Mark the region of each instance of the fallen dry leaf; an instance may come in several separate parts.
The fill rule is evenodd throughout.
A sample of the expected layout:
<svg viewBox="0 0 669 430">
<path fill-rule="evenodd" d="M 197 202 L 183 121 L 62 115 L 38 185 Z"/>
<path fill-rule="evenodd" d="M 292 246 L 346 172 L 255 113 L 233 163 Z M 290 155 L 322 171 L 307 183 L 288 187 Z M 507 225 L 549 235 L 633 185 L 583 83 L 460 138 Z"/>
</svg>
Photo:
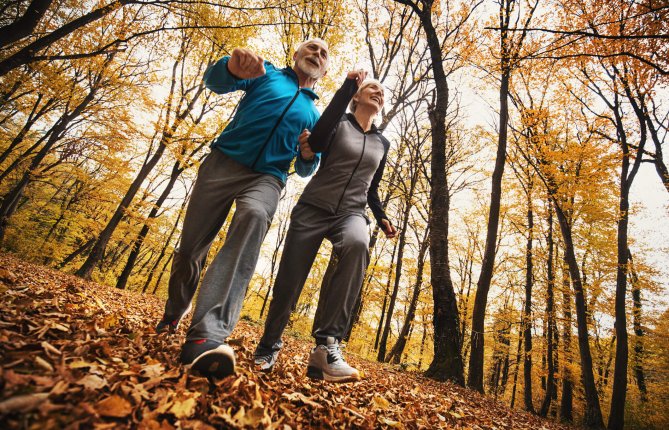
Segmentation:
<svg viewBox="0 0 669 430">
<path fill-rule="evenodd" d="M 36 394 L 22 395 L 13 397 L 0 402 L 0 414 L 6 414 L 14 412 L 27 412 L 38 407 L 43 402 L 49 397 L 49 393 L 34 393 Z"/>
<path fill-rule="evenodd" d="M 322 405 L 312 400 L 312 397 L 308 397 L 303 394 L 299 392 L 294 392 L 292 393 L 283 393 L 282 396 L 292 402 L 300 402 L 306 405 L 312 406 L 316 408 L 321 408 Z"/>
<path fill-rule="evenodd" d="M 381 396 L 377 395 L 375 395 L 372 400 L 375 408 L 383 410 L 389 409 L 391 405 L 386 399 Z"/>
<path fill-rule="evenodd" d="M 169 410 L 169 413 L 173 414 L 177 418 L 187 418 L 192 417 L 195 412 L 196 403 L 196 399 L 193 397 L 186 399 L 182 401 L 175 401 Z"/>
<path fill-rule="evenodd" d="M 77 381 L 76 384 L 83 386 L 87 389 L 93 391 L 98 390 L 108 385 L 105 379 L 96 375 L 89 374 Z"/>
<path fill-rule="evenodd" d="M 102 400 L 95 405 L 95 410 L 102 416 L 121 418 L 128 416 L 132 411 L 132 407 L 128 401 L 117 395 L 112 395 Z"/>
<path fill-rule="evenodd" d="M 379 417 L 380 422 L 393 428 L 401 429 L 405 429 L 401 422 L 388 419 L 384 417 Z"/>
</svg>

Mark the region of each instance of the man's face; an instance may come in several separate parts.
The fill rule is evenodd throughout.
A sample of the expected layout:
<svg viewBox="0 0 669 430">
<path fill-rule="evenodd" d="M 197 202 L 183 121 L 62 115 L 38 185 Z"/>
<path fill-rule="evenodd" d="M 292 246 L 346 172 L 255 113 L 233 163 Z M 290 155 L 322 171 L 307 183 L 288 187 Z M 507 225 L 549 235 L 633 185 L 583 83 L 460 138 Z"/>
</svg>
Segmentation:
<svg viewBox="0 0 669 430">
<path fill-rule="evenodd" d="M 303 45 L 302 45 L 295 55 L 296 66 L 305 74 L 313 79 L 319 79 L 326 74 L 329 61 L 328 54 L 328 48 L 322 43 L 318 41 L 310 41 Z"/>
</svg>

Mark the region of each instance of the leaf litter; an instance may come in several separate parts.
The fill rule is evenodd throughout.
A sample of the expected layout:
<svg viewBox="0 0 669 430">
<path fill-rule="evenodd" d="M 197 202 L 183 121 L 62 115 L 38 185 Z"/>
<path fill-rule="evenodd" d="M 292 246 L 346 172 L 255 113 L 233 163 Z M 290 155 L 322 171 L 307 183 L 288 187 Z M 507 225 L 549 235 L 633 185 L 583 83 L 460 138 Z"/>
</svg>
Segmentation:
<svg viewBox="0 0 669 430">
<path fill-rule="evenodd" d="M 257 373 L 252 368 L 252 353 L 261 333 L 261 325 L 241 320 L 229 341 L 237 353 L 237 373 L 222 380 L 212 381 L 186 372 L 177 360 L 188 322 L 173 336 L 155 335 L 152 329 L 162 314 L 164 301 L 156 297 L 101 285 L 24 261 L 10 255 L 0 253 L 0 429 L 115 429 L 132 428 L 152 430 L 237 428 L 296 429 L 322 428 L 471 429 L 563 429 L 567 427 L 518 410 L 511 410 L 502 403 L 449 383 L 442 383 L 348 354 L 349 361 L 364 372 L 364 379 L 353 383 L 337 384 L 311 380 L 306 377 L 306 355 L 311 346 L 309 342 L 288 337 L 272 374 Z"/>
</svg>

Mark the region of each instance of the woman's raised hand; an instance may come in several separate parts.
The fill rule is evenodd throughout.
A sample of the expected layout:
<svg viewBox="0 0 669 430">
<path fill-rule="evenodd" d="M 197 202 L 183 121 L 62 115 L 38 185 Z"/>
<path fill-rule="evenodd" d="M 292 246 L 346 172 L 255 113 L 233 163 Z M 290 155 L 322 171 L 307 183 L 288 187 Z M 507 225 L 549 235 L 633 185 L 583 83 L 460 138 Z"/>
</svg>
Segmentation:
<svg viewBox="0 0 669 430">
<path fill-rule="evenodd" d="M 355 80 L 358 87 L 359 87 L 366 78 L 368 72 L 362 69 L 357 69 L 355 70 L 349 71 L 347 75 L 347 79 L 353 79 Z"/>
</svg>

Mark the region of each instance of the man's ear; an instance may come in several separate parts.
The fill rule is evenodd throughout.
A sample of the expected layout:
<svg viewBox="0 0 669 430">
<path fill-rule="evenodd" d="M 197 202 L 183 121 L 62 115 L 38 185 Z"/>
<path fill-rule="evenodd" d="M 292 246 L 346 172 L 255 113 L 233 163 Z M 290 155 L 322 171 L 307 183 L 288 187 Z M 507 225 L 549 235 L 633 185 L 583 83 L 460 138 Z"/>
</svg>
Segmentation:
<svg viewBox="0 0 669 430">
<path fill-rule="evenodd" d="M 293 61 L 296 61 L 297 57 L 297 51 L 295 51 L 292 58 L 293 58 Z"/>
</svg>

